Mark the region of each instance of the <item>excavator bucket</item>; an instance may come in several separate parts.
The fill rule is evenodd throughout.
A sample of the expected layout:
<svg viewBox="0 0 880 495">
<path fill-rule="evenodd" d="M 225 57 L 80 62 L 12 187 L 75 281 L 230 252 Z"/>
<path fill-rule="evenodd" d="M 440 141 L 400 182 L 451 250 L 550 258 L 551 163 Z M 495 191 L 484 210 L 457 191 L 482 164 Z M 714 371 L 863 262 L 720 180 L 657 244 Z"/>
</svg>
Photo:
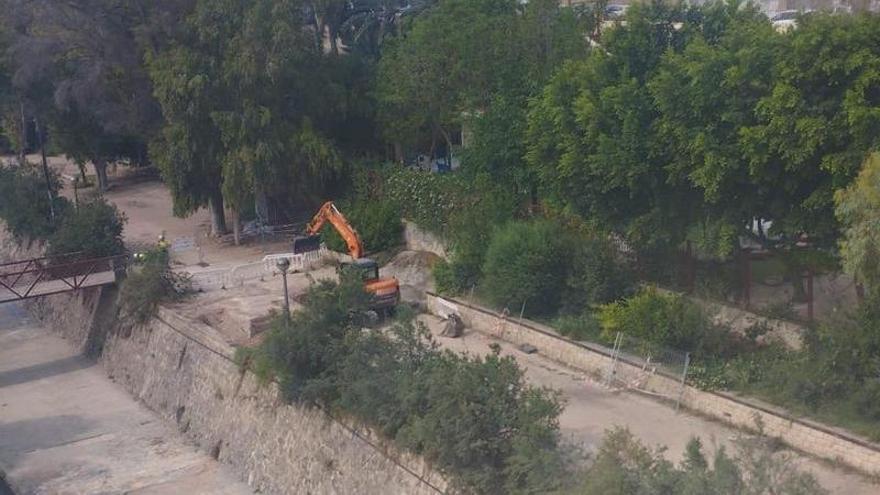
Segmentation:
<svg viewBox="0 0 880 495">
<path fill-rule="evenodd" d="M 321 235 L 310 235 L 308 236 L 298 236 L 294 238 L 293 245 L 293 254 L 301 254 L 316 251 L 320 249 L 321 239 Z"/>
</svg>

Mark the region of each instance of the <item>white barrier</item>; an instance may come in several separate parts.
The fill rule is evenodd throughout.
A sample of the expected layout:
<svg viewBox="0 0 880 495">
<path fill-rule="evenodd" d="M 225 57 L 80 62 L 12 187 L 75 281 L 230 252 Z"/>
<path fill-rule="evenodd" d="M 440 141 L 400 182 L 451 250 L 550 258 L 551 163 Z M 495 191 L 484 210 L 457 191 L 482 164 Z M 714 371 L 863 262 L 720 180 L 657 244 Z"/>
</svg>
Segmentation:
<svg viewBox="0 0 880 495">
<path fill-rule="evenodd" d="M 300 254 L 288 253 L 269 255 L 265 256 L 262 261 L 238 265 L 232 268 L 199 272 L 190 275 L 194 289 L 205 291 L 224 289 L 243 286 L 246 282 L 259 279 L 269 276 L 279 275 L 277 264 L 278 259 L 290 259 L 290 272 L 314 270 L 330 253 L 323 244 L 318 251 Z"/>
<path fill-rule="evenodd" d="M 268 255 L 263 258 L 264 271 L 269 274 L 280 274 L 277 266 L 277 262 L 282 259 L 288 259 L 290 263 L 289 271 L 303 271 L 313 269 L 317 263 L 321 262 L 326 257 L 329 252 L 323 244 L 319 250 L 311 252 L 298 254 L 288 253 Z"/>
</svg>

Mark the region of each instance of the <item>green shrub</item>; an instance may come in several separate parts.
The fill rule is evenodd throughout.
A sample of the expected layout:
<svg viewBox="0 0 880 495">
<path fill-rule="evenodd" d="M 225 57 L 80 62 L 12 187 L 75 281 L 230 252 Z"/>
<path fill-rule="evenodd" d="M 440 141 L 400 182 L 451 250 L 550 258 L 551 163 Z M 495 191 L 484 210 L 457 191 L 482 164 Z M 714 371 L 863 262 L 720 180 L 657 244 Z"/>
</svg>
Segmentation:
<svg viewBox="0 0 880 495">
<path fill-rule="evenodd" d="M 598 314 L 603 333 L 603 339 L 608 342 L 613 341 L 616 333 L 621 332 L 647 343 L 712 356 L 719 354 L 724 348 L 726 332 L 712 324 L 708 316 L 704 310 L 683 296 L 663 293 L 649 287 L 627 299 L 602 306 Z"/>
<path fill-rule="evenodd" d="M 122 237 L 123 228 L 126 218 L 112 205 L 103 200 L 96 200 L 91 202 L 82 204 L 65 215 L 59 229 L 49 237 L 49 254 L 60 254 L 77 252 L 86 258 L 97 258 L 116 255 L 122 253 L 125 249 Z"/>
<path fill-rule="evenodd" d="M 400 245 L 402 241 L 403 226 L 400 217 L 400 213 L 392 202 L 383 200 L 357 200 L 352 203 L 340 205 L 341 210 L 360 236 L 366 250 L 373 252 L 383 251 Z M 322 238 L 330 250 L 348 253 L 348 249 L 344 241 L 332 226 L 328 224 L 322 229 Z"/>
<path fill-rule="evenodd" d="M 56 175 L 50 171 L 49 186 L 54 201 L 50 203 L 46 187 L 46 180 L 42 171 L 33 165 L 28 164 L 23 166 L 10 165 L 6 166 L 0 165 L 0 216 L 10 233 L 18 239 L 45 240 L 54 233 L 70 205 L 66 199 L 57 195 L 61 187 Z M 53 221 L 50 205 L 54 206 L 55 220 Z"/>
<path fill-rule="evenodd" d="M 161 303 L 179 301 L 191 290 L 191 281 L 188 276 L 173 272 L 169 266 L 167 253 L 163 251 L 155 251 L 146 254 L 142 259 L 141 264 L 132 269 L 121 285 L 119 299 L 122 318 L 140 324 L 150 320 L 156 313 Z"/>
<path fill-rule="evenodd" d="M 761 436 L 735 438 L 731 455 L 723 448 L 719 448 L 709 460 L 704 453 L 701 442 L 695 438 L 688 443 L 683 459 L 677 466 L 665 457 L 663 448 L 652 449 L 643 445 L 627 430 L 618 427 L 607 432 L 594 460 L 584 474 L 582 484 L 575 493 L 586 495 L 677 494 L 762 494 L 767 493 L 817 495 L 826 493 L 811 474 L 799 470 L 791 457 L 778 455 L 771 439 Z"/>
<path fill-rule="evenodd" d="M 558 225 L 548 221 L 512 222 L 497 230 L 493 235 L 487 251 L 483 271 L 484 277 L 482 287 L 491 304 L 518 309 L 525 301 L 525 312 L 530 315 L 548 315 L 559 309 L 569 270 L 570 251 L 563 232 Z"/>
<path fill-rule="evenodd" d="M 517 198 L 490 185 L 471 183 L 466 204 L 454 211 L 449 220 L 450 227 L 446 236 L 451 248 L 449 279 L 445 286 L 454 288 L 454 292 L 465 292 L 478 285 L 483 275 L 486 253 L 494 232 L 492 226 L 505 224 L 512 219 L 517 208 Z"/>
<path fill-rule="evenodd" d="M 601 326 L 593 313 L 587 311 L 579 315 L 566 315 L 558 317 L 553 321 L 552 325 L 561 334 L 577 341 L 599 341 L 601 337 Z"/>
<path fill-rule="evenodd" d="M 572 234 L 570 259 L 571 265 L 563 300 L 564 310 L 571 312 L 581 311 L 585 308 L 614 301 L 630 293 L 633 282 L 632 274 L 618 261 L 614 248 L 608 240 L 591 235 L 579 234 Z"/>
<path fill-rule="evenodd" d="M 861 416 L 871 421 L 880 421 L 880 381 L 873 379 L 857 389 L 853 395 L 853 404 L 857 413 Z"/>
<path fill-rule="evenodd" d="M 406 448 L 425 457 L 450 478 L 455 489 L 464 493 L 533 493 L 555 488 L 567 463 L 558 445 L 559 435 L 557 420 L 561 407 L 557 394 L 529 386 L 514 360 L 496 355 L 480 358 L 439 351 L 425 328 L 410 318 L 398 320 L 385 330 L 363 330 L 361 315 L 369 300 L 358 280 L 351 278 L 338 283 L 323 281 L 309 290 L 299 311 L 287 322 L 279 317 L 261 347 L 238 357 L 265 378 L 276 378 L 288 399 L 317 401 L 331 409 L 354 415 Z"/>
<path fill-rule="evenodd" d="M 386 168 L 384 183 L 384 197 L 397 205 L 403 217 L 416 223 L 423 228 L 438 234 L 446 234 L 452 214 L 465 206 L 462 200 L 463 195 L 470 189 L 465 181 L 457 174 L 435 174 L 397 166 Z"/>
</svg>

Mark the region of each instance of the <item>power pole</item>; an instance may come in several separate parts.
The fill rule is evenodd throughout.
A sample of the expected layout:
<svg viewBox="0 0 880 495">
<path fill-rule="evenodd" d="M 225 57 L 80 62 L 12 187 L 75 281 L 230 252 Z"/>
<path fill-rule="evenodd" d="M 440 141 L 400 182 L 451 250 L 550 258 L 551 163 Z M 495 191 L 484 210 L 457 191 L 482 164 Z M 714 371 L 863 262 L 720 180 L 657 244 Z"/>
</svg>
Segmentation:
<svg viewBox="0 0 880 495">
<path fill-rule="evenodd" d="M 49 201 L 50 214 L 53 225 L 55 222 L 54 199 L 52 191 L 50 177 L 45 150 L 43 133 L 37 117 L 35 115 L 34 119 L 36 135 L 38 137 L 42 161 L 42 165 L 46 184 L 46 188 Z"/>
</svg>

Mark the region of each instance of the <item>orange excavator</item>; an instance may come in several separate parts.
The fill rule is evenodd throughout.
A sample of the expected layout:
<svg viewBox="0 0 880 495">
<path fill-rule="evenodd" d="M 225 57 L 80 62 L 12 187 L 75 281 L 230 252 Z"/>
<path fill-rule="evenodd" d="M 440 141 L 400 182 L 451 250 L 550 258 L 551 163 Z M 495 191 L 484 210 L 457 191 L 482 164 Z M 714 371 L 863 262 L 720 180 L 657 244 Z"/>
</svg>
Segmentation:
<svg viewBox="0 0 880 495">
<path fill-rule="evenodd" d="M 328 201 L 318 211 L 306 228 L 306 236 L 295 237 L 293 245 L 293 253 L 299 254 L 317 250 L 320 246 L 320 231 L 327 222 L 331 224 L 344 240 L 354 262 L 343 264 L 342 269 L 355 269 L 362 277 L 365 289 L 372 297 L 371 308 L 377 310 L 389 310 L 393 308 L 399 303 L 400 297 L 399 281 L 393 277 L 380 278 L 378 265 L 376 261 L 364 257 L 364 248 L 360 237 L 356 230 L 332 202 Z"/>
</svg>

